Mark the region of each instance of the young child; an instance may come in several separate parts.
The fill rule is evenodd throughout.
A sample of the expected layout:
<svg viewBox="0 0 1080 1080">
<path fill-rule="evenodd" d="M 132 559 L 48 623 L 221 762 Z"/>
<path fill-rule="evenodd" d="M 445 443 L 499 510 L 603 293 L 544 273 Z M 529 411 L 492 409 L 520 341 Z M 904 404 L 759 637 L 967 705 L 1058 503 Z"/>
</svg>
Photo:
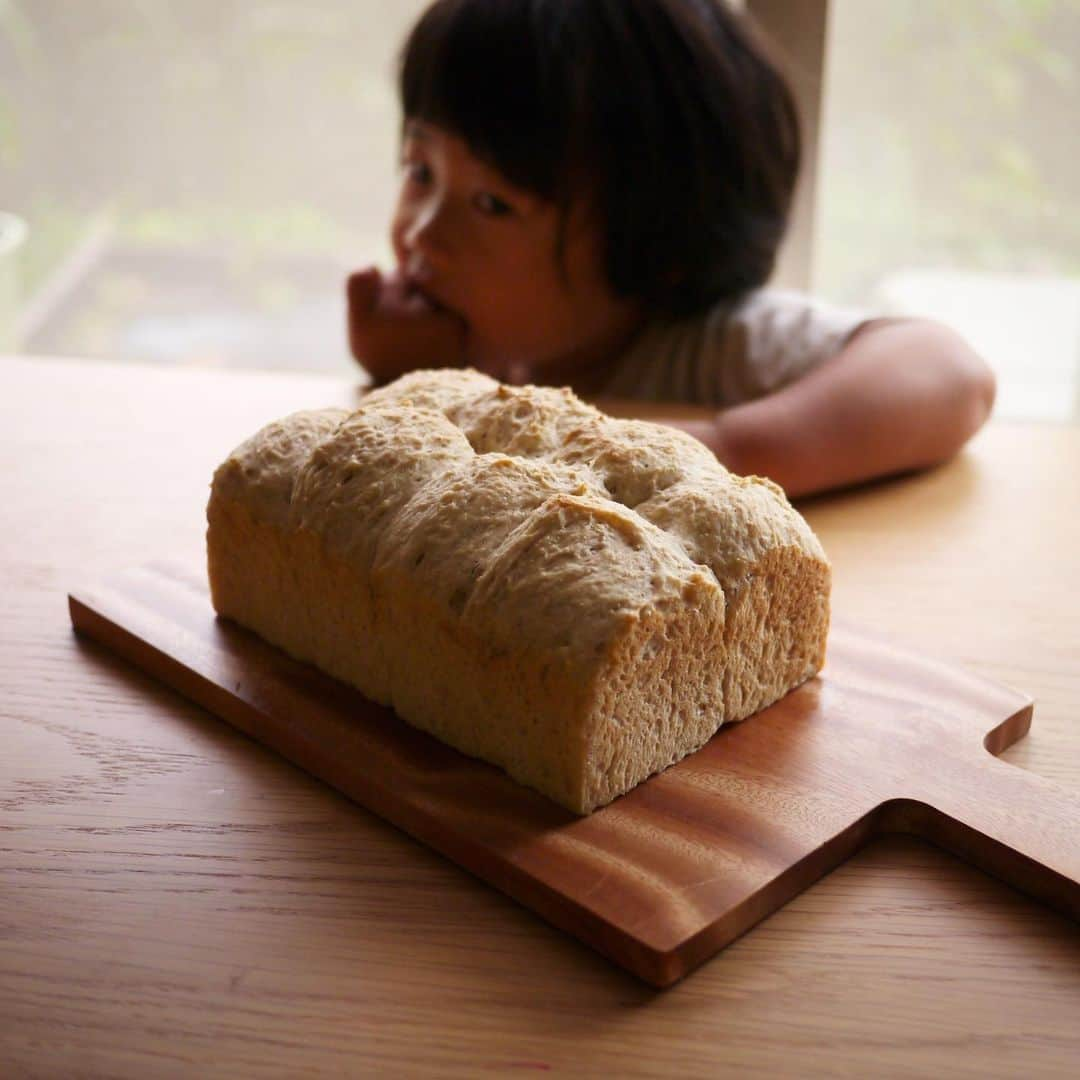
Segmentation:
<svg viewBox="0 0 1080 1080">
<path fill-rule="evenodd" d="M 472 366 L 507 382 L 565 385 L 606 412 L 672 424 L 702 439 L 733 472 L 771 476 L 793 497 L 934 464 L 954 454 L 988 417 L 994 399 L 994 375 L 956 334 L 922 320 L 875 319 L 766 286 L 784 232 L 799 163 L 799 129 L 791 93 L 751 31 L 721 0 L 437 0 L 419 19 L 402 49 L 399 86 L 403 113 L 401 189 L 391 229 L 397 267 L 387 275 L 372 267 L 351 275 L 347 288 L 350 345 L 377 384 L 419 367 Z"/>
</svg>

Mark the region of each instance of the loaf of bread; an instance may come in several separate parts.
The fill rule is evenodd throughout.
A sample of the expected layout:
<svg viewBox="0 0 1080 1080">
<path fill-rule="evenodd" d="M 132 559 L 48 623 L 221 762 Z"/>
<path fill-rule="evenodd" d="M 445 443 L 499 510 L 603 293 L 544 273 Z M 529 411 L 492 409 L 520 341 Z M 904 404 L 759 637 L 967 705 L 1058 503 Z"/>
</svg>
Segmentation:
<svg viewBox="0 0 1080 1080">
<path fill-rule="evenodd" d="M 747 718 L 815 674 L 823 664 L 829 617 L 830 567 L 818 541 L 775 483 L 733 475 L 694 437 L 658 424 L 610 418 L 564 389 L 507 386 L 473 370 L 416 371 L 366 395 L 359 408 L 299 412 L 268 425 L 236 449 L 214 474 L 208 510 L 208 569 L 214 608 L 302 661 L 310 662 L 459 750 L 489 761 L 577 814 L 589 813 L 703 745 L 724 722 Z"/>
</svg>

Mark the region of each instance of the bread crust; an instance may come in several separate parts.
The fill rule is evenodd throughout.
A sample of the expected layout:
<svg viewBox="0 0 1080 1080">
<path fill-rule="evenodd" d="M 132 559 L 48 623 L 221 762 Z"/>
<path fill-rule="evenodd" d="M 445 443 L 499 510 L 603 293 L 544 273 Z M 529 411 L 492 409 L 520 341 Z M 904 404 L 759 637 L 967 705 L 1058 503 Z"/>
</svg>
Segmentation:
<svg viewBox="0 0 1080 1080">
<path fill-rule="evenodd" d="M 213 607 L 298 658 L 350 683 L 406 720 L 468 754 L 485 759 L 579 815 L 591 812 L 701 746 L 726 721 L 744 719 L 814 675 L 823 664 L 829 617 L 830 568 L 820 544 L 774 483 L 731 475 L 697 439 L 660 425 L 609 418 L 563 389 L 504 386 L 476 371 L 416 371 L 368 395 L 358 410 L 312 410 L 274 421 L 242 444 L 215 472 L 208 509 L 208 567 Z"/>
</svg>

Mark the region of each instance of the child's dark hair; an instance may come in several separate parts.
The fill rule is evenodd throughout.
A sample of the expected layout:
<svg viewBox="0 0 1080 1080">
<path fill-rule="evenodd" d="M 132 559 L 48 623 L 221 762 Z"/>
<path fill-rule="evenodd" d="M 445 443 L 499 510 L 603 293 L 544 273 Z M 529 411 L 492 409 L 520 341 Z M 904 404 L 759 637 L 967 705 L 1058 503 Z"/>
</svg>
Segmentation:
<svg viewBox="0 0 1080 1080">
<path fill-rule="evenodd" d="M 614 291 L 673 317 L 689 313 L 763 284 L 769 278 L 786 225 L 799 162 L 800 146 L 797 116 L 790 90 L 749 29 L 721 0 L 436 0 L 415 25 L 402 51 L 399 86 L 404 117 L 426 120 L 463 138 L 475 155 L 491 163 L 513 183 L 568 208 L 571 198 L 587 190 L 603 224 L 607 278 Z"/>
</svg>

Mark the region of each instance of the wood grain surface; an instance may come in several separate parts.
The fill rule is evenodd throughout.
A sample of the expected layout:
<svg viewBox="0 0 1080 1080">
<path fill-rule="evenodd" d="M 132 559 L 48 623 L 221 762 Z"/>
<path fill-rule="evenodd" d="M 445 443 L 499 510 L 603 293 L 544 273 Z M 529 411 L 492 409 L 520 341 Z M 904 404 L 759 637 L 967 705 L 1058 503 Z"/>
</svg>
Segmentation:
<svg viewBox="0 0 1080 1080">
<path fill-rule="evenodd" d="M 0 1074 L 5 1077 L 486 1076 L 543 1073 L 571 1076 L 1075 1077 L 1080 1053 L 1080 934 L 1075 923 L 921 839 L 881 837 L 670 989 L 658 994 L 517 904 L 71 629 L 66 596 L 84 584 L 154 560 L 198 562 L 204 540 L 204 508 L 213 466 L 261 423 L 295 409 L 352 402 L 357 391 L 345 381 L 311 377 L 129 367 L 76 361 L 0 359 L 0 582 L 0 733 Z M 1000 758 L 1077 795 L 1080 791 L 1080 562 L 1080 432 L 1075 428 L 992 424 L 949 467 L 802 504 L 834 563 L 834 607 L 840 619 L 1035 698 L 1033 729 Z"/>
<path fill-rule="evenodd" d="M 656 987 L 669 986 L 882 832 L 910 832 L 930 838 L 1080 921 L 1080 799 L 1011 765 L 993 769 L 987 746 L 1000 753 L 1030 728 L 1031 701 L 1013 691 L 875 640 L 865 630 L 833 625 L 828 663 L 821 675 L 746 722 L 726 727 L 701 750 L 583 820 L 480 763 L 397 721 L 394 713 L 213 614 L 204 569 L 152 564 L 82 589 L 69 598 L 74 627 L 491 883 Z"/>
</svg>

